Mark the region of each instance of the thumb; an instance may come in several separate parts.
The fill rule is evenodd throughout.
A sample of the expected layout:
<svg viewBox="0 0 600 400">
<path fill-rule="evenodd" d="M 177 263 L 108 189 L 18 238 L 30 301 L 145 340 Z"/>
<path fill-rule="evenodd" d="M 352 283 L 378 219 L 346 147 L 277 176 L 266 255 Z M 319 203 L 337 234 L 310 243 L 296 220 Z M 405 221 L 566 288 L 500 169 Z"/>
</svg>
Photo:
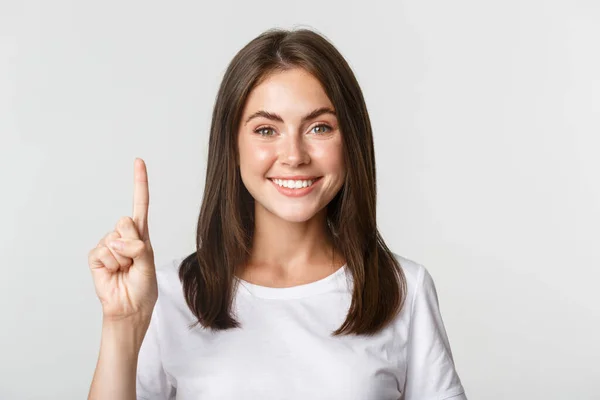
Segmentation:
<svg viewBox="0 0 600 400">
<path fill-rule="evenodd" d="M 147 261 L 151 261 L 152 249 L 149 244 L 140 239 L 130 239 L 122 238 L 110 241 L 108 244 L 110 248 L 120 255 L 144 262 Z"/>
</svg>

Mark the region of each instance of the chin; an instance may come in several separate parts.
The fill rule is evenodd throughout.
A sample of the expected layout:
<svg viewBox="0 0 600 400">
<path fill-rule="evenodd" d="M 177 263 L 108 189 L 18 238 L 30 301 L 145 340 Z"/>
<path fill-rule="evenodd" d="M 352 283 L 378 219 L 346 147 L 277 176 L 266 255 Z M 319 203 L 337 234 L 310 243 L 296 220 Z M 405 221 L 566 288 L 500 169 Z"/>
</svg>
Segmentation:
<svg viewBox="0 0 600 400">
<path fill-rule="evenodd" d="M 263 207 L 267 212 L 276 217 L 282 220 L 290 222 L 295 222 L 299 223 L 308 221 L 312 219 L 318 212 L 312 207 L 308 207 L 304 205 L 300 207 L 282 207 L 279 205 L 274 205 L 271 207 Z"/>
<path fill-rule="evenodd" d="M 278 213 L 277 212 L 273 214 L 283 220 L 290 222 L 294 222 L 299 223 L 308 221 L 315 216 L 315 213 L 284 213 L 286 212 Z"/>
</svg>

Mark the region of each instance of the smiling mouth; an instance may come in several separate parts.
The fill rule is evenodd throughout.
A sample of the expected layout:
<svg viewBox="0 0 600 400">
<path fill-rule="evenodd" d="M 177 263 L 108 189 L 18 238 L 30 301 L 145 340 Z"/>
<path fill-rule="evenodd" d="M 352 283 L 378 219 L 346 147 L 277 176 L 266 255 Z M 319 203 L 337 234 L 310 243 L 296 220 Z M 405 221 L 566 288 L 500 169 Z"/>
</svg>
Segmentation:
<svg viewBox="0 0 600 400">
<path fill-rule="evenodd" d="M 301 189 L 309 187 L 313 185 L 323 177 L 317 177 L 317 178 L 306 180 L 293 180 L 279 179 L 267 178 L 277 185 L 283 188 L 294 189 Z"/>
</svg>

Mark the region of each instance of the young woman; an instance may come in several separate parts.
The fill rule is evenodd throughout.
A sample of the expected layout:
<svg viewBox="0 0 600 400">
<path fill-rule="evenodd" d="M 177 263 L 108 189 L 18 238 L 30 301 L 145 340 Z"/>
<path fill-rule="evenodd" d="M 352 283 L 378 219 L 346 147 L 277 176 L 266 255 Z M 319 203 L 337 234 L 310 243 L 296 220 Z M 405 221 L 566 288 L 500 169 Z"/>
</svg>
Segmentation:
<svg viewBox="0 0 600 400">
<path fill-rule="evenodd" d="M 89 263 L 104 313 L 100 354 L 90 392 L 90 399 L 295 399 L 396 399 L 417 400 L 466 399 L 453 359 L 440 312 L 433 278 L 422 265 L 389 251 L 376 226 L 376 172 L 371 124 L 360 87 L 346 61 L 326 38 L 309 30 L 271 30 L 250 41 L 232 60 L 220 86 L 212 118 L 205 189 L 198 222 L 196 252 L 156 269 L 147 224 L 149 196 L 146 168 L 142 160 L 135 160 L 134 216 L 121 218 L 115 229 L 90 252 Z"/>
</svg>

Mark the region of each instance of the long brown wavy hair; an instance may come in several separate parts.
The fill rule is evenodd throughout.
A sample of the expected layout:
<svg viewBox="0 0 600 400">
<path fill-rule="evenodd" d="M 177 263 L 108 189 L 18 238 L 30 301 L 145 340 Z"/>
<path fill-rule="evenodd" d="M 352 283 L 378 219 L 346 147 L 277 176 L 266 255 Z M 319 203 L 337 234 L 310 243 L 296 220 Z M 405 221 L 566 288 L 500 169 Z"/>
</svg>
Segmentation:
<svg viewBox="0 0 600 400">
<path fill-rule="evenodd" d="M 179 274 L 187 304 L 198 320 L 193 326 L 200 324 L 213 330 L 223 330 L 242 326 L 232 315 L 233 298 L 237 289 L 235 273 L 249 258 L 254 228 L 254 200 L 242 183 L 238 161 L 237 134 L 245 103 L 251 90 L 273 72 L 302 67 L 318 79 L 335 108 L 342 136 L 344 157 L 347 171 L 345 181 L 341 189 L 327 206 L 327 228 L 335 247 L 345 258 L 347 271 L 351 272 L 353 284 L 352 300 L 345 322 L 331 335 L 352 334 L 370 335 L 378 332 L 390 322 L 403 307 L 406 295 L 406 280 L 398 261 L 386 245 L 377 228 L 376 219 L 376 172 L 371 124 L 361 89 L 348 63 L 328 39 L 312 30 L 304 29 L 291 30 L 269 29 L 251 41 L 236 54 L 226 70 L 216 97 L 211 123 L 205 187 L 197 228 L 196 251 L 184 259 L 179 268 Z"/>
</svg>

